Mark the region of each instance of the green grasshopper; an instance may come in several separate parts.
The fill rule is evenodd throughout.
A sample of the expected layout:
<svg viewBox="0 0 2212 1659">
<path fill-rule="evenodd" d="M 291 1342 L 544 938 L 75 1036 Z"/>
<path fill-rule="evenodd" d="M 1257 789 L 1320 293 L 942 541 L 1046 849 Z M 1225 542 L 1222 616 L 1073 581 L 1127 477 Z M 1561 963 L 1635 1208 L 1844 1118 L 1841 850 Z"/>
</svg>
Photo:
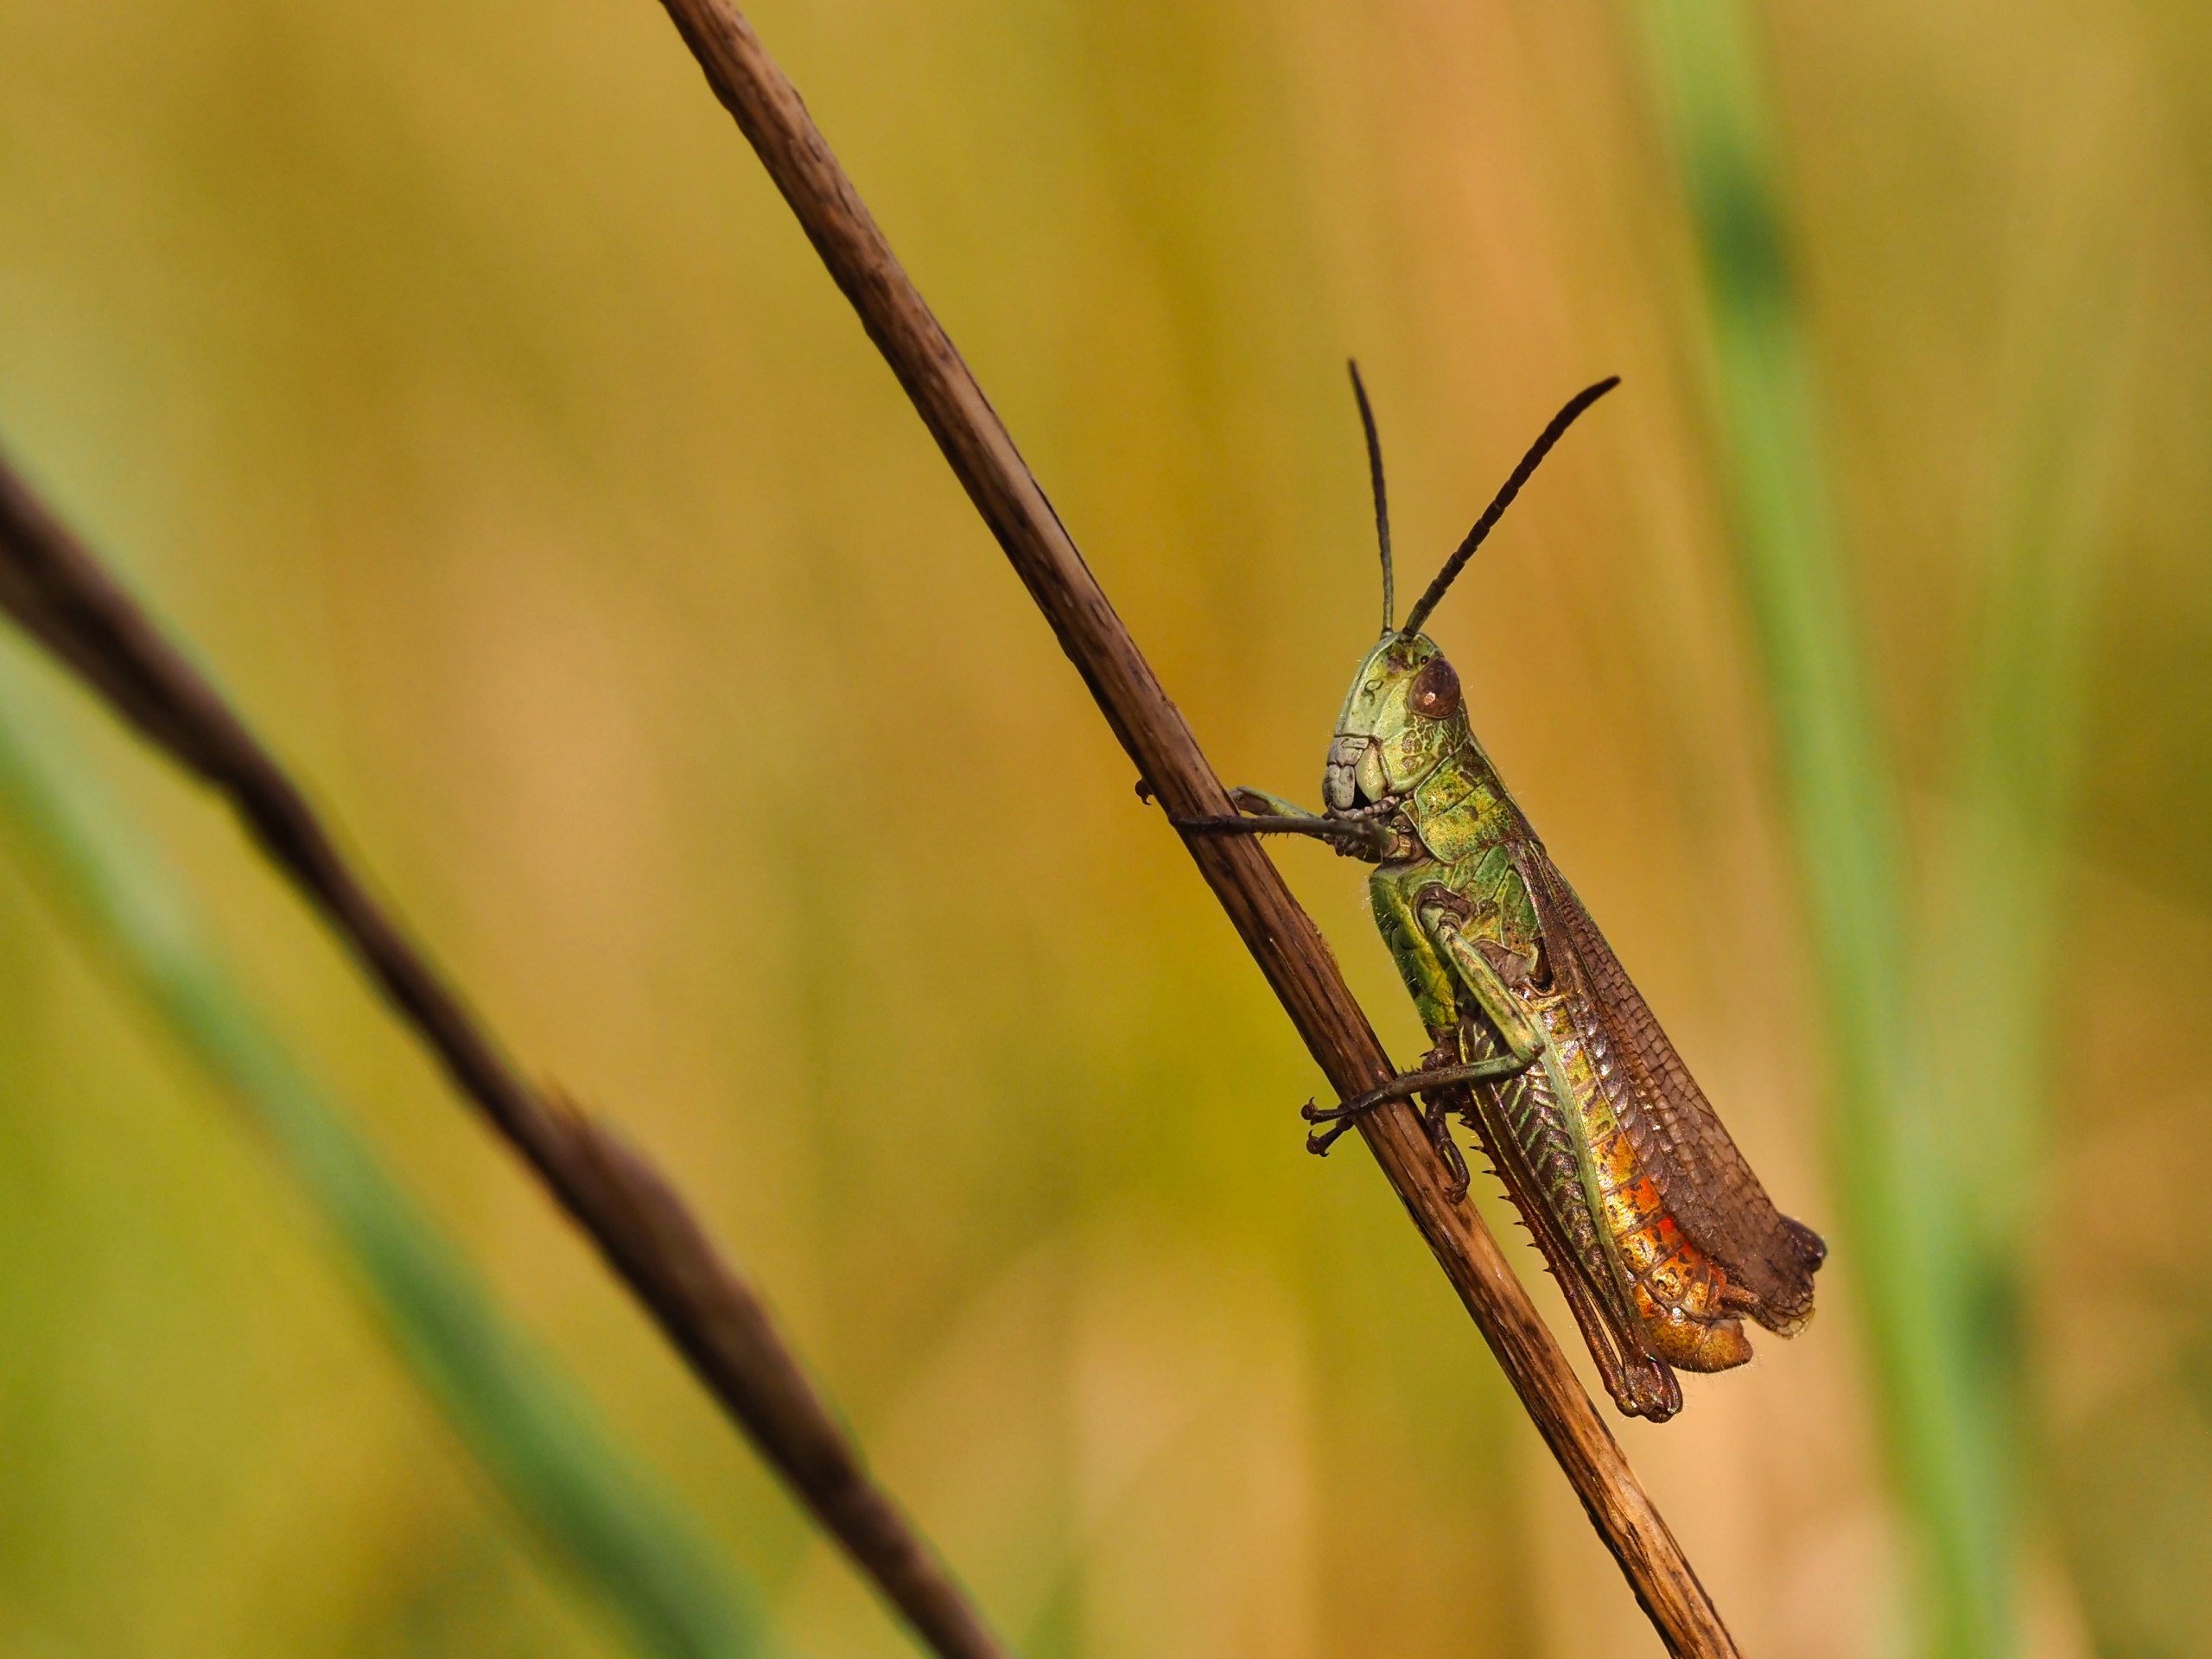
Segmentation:
<svg viewBox="0 0 2212 1659">
<path fill-rule="evenodd" d="M 1363 1115 L 1389 1101 L 1421 1098 L 1423 1124 L 1462 1198 L 1470 1176 L 1448 1122 L 1453 1114 L 1477 1135 L 1565 1295 L 1614 1400 L 1624 1413 L 1664 1422 L 1682 1403 L 1672 1367 L 1710 1373 L 1750 1358 L 1741 1314 L 1787 1338 L 1808 1324 L 1825 1243 L 1812 1230 L 1777 1211 L 1576 894 L 1559 872 L 1471 731 L 1457 674 L 1421 626 L 1552 447 L 1585 410 L 1619 383 L 1615 376 L 1577 394 L 1550 423 L 1404 621 L 1395 625 L 1387 500 L 1377 429 L 1355 364 L 1351 369 L 1368 451 L 1383 579 L 1383 633 L 1354 675 L 1327 757 L 1320 815 L 1255 789 L 1231 791 L 1242 817 L 1184 821 L 1192 832 L 1309 835 L 1376 866 L 1369 882 L 1374 917 L 1433 1044 L 1419 1069 L 1337 1107 L 1305 1106 L 1309 1149 L 1321 1154 Z"/>
</svg>

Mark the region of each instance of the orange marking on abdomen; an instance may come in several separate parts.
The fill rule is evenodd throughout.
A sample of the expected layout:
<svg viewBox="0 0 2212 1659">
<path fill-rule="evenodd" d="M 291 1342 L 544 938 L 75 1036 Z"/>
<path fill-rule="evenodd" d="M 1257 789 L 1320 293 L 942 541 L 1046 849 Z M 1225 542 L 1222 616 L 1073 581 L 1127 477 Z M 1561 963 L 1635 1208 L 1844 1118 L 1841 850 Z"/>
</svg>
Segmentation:
<svg viewBox="0 0 2212 1659">
<path fill-rule="evenodd" d="M 1634 1303 L 1645 1327 L 1646 1339 L 1661 1357 L 1688 1370 L 1711 1371 L 1731 1368 L 1749 1359 L 1752 1351 L 1738 1318 L 1728 1312 L 1723 1296 L 1726 1272 L 1687 1238 L 1667 1210 L 1655 1181 L 1638 1169 L 1625 1136 L 1616 1133 L 1593 1151 L 1606 1223 L 1631 1278 Z"/>
<path fill-rule="evenodd" d="M 1686 1370 L 1709 1373 L 1744 1363 L 1752 1354 L 1739 1319 L 1730 1313 L 1721 1294 L 1727 1281 L 1724 1269 L 1685 1237 L 1615 1116 L 1606 1082 L 1561 1002 L 1554 1001 L 1534 1009 L 1555 1046 L 1584 1127 L 1605 1225 L 1631 1280 L 1632 1298 L 1649 1346 L 1661 1358 Z"/>
</svg>

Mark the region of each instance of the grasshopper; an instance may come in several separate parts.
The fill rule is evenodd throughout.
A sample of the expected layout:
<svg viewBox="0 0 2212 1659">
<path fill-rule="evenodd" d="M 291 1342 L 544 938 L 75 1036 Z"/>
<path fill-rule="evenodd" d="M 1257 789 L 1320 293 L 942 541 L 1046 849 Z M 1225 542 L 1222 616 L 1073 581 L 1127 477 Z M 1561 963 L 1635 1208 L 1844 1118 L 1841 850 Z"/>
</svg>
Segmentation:
<svg viewBox="0 0 2212 1659">
<path fill-rule="evenodd" d="M 1457 673 L 1421 626 L 1552 447 L 1585 410 L 1619 383 L 1616 376 L 1578 393 L 1545 429 L 1401 626 L 1395 623 L 1387 501 L 1377 428 L 1355 363 L 1351 371 L 1366 441 L 1382 569 L 1383 633 L 1355 673 L 1327 756 L 1319 815 L 1256 789 L 1230 792 L 1241 816 L 1181 822 L 1196 833 L 1310 836 L 1375 866 L 1369 884 L 1374 917 L 1433 1043 L 1418 1069 L 1337 1107 L 1305 1106 L 1309 1150 L 1321 1154 L 1367 1111 L 1419 1096 L 1423 1125 L 1461 1198 L 1470 1178 L 1448 1121 L 1455 1114 L 1478 1137 L 1561 1290 L 1621 1412 L 1664 1422 L 1682 1403 L 1673 1367 L 1712 1373 L 1751 1358 L 1742 1314 L 1786 1338 L 1807 1325 L 1826 1244 L 1811 1229 L 1778 1211 L 1471 731 Z"/>
</svg>

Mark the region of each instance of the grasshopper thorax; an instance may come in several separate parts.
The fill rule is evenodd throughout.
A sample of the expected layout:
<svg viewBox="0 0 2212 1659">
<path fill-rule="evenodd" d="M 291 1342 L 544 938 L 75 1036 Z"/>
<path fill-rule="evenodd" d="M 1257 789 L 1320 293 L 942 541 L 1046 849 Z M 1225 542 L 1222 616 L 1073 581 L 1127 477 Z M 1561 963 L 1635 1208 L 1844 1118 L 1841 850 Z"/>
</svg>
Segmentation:
<svg viewBox="0 0 2212 1659">
<path fill-rule="evenodd" d="M 1387 634 L 1363 659 L 1343 705 L 1325 770 L 1324 798 L 1331 816 L 1361 815 L 1402 799 L 1417 787 L 1466 734 L 1466 721 L 1458 676 L 1427 635 Z"/>
</svg>

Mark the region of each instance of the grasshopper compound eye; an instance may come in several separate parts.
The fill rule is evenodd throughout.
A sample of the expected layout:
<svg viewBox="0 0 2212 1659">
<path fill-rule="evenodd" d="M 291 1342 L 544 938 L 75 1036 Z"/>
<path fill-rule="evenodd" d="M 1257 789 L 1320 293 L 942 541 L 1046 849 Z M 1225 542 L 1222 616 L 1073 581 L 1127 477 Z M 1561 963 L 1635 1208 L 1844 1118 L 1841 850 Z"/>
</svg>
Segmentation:
<svg viewBox="0 0 2212 1659">
<path fill-rule="evenodd" d="M 1408 699 L 1414 714 L 1436 721 L 1448 718 L 1459 710 L 1462 701 L 1459 678 L 1446 660 L 1440 656 L 1432 658 L 1415 677 Z"/>
</svg>

